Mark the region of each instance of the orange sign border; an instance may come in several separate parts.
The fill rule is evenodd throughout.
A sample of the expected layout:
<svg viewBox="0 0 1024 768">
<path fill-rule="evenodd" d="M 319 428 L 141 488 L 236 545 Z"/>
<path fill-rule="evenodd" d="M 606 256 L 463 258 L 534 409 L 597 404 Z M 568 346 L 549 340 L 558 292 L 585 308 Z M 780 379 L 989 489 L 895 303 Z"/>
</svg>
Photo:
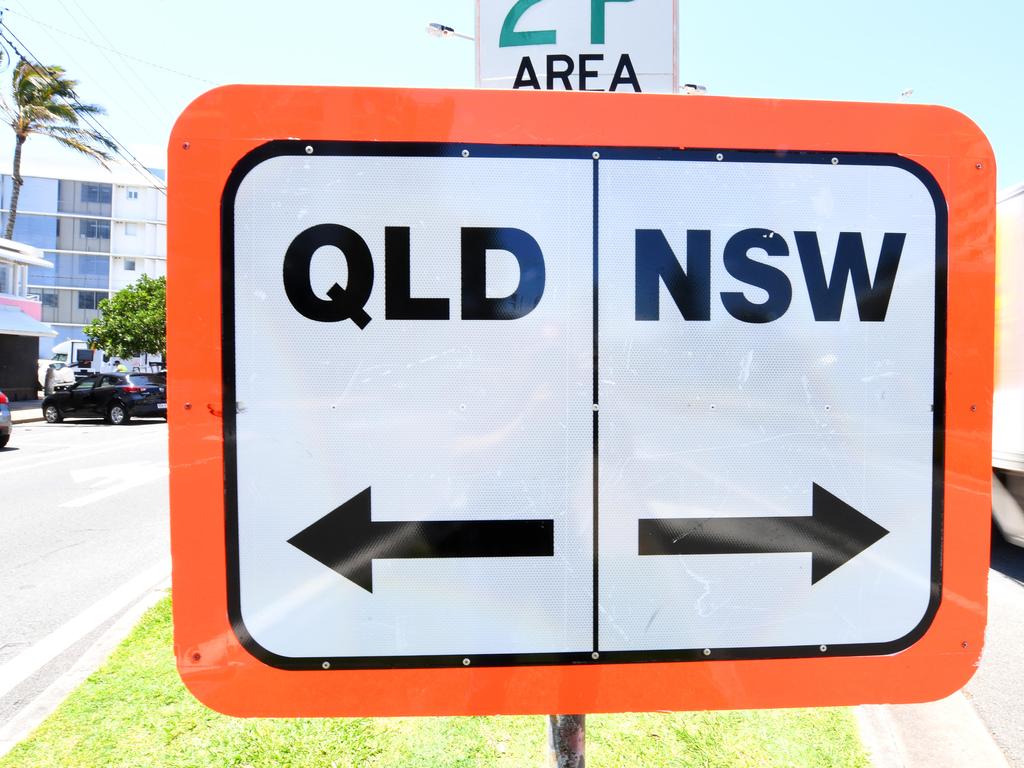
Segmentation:
<svg viewBox="0 0 1024 768">
<path fill-rule="evenodd" d="M 989 534 L 994 285 L 995 165 L 991 147 L 978 127 L 961 114 L 943 107 L 644 95 L 255 86 L 229 86 L 206 93 L 190 105 L 174 126 L 169 147 L 169 407 L 175 655 L 181 677 L 197 698 L 218 711 L 241 716 L 362 716 L 508 714 L 750 708 L 920 701 L 939 698 L 960 688 L 974 672 L 981 651 L 985 619 Z M 949 213 L 942 598 L 930 628 L 909 648 L 893 655 L 513 667 L 289 671 L 265 665 L 241 646 L 228 618 L 221 350 L 221 200 L 230 172 L 244 155 L 270 140 L 296 137 L 313 141 L 462 142 L 479 144 L 705 148 L 734 150 L 896 153 L 921 165 L 934 177 L 945 197 Z"/>
</svg>

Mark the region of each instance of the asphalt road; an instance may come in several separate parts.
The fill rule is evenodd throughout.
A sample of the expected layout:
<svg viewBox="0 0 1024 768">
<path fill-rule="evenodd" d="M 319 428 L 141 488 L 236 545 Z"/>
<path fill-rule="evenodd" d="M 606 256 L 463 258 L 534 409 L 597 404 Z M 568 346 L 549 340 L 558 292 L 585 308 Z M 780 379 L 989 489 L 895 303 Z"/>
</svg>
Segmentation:
<svg viewBox="0 0 1024 768">
<path fill-rule="evenodd" d="M 964 691 L 1012 767 L 1024 768 L 1024 549 L 1007 544 L 997 534 L 993 536 L 992 567 L 989 577 L 989 611 L 985 645 L 979 670 Z"/>
<path fill-rule="evenodd" d="M 122 427 L 107 426 L 98 420 L 53 425 L 42 423 L 16 425 L 10 445 L 0 452 L 0 708 L 0 728 L 69 666 L 117 616 L 155 580 L 159 572 L 169 573 L 167 466 L 167 426 L 162 420 L 136 420 Z"/>
</svg>

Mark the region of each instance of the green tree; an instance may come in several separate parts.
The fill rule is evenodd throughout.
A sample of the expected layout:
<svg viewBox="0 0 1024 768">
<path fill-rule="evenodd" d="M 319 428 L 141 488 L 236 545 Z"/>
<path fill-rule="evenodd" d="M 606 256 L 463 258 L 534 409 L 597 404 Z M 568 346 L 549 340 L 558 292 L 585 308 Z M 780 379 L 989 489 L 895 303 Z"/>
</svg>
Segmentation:
<svg viewBox="0 0 1024 768">
<path fill-rule="evenodd" d="M 80 103 L 75 92 L 79 81 L 66 78 L 62 67 L 35 65 L 21 57 L 13 69 L 10 104 L 3 103 L 2 108 L 15 134 L 12 181 L 13 185 L 4 238 L 13 238 L 19 196 L 23 181 L 20 172 L 23 146 L 31 134 L 36 134 L 49 137 L 66 147 L 96 160 L 105 166 L 117 146 L 105 136 L 81 125 L 82 116 L 106 114 L 102 106 Z"/>
<path fill-rule="evenodd" d="M 85 336 L 95 346 L 116 357 L 130 358 L 145 354 L 159 354 L 166 363 L 166 277 L 153 279 L 143 275 L 137 282 L 115 293 L 111 298 L 102 300 L 99 305 L 100 316 L 84 329 Z"/>
</svg>

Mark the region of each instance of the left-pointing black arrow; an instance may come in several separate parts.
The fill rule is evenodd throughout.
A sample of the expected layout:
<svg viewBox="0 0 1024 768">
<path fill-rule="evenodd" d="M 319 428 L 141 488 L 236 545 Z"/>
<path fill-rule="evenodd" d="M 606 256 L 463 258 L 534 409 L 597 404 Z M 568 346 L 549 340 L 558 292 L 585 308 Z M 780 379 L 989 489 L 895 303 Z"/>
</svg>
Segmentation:
<svg viewBox="0 0 1024 768">
<path fill-rule="evenodd" d="M 707 555 L 785 553 L 811 552 L 811 583 L 815 584 L 888 534 L 887 530 L 817 484 L 812 485 L 812 515 L 804 516 L 639 519 L 639 555 Z"/>
<path fill-rule="evenodd" d="M 532 557 L 553 555 L 553 520 L 385 521 L 372 521 L 371 516 L 371 489 L 367 488 L 288 540 L 295 547 L 366 590 L 372 593 L 372 561 L 376 559 L 495 557 Z"/>
</svg>

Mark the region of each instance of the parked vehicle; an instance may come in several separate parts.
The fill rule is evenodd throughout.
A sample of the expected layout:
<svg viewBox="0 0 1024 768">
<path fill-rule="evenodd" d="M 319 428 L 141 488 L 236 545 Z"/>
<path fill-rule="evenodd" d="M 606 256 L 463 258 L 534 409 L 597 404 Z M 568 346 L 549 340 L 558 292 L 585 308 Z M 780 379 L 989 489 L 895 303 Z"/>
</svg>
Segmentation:
<svg viewBox="0 0 1024 768">
<path fill-rule="evenodd" d="M 50 359 L 38 359 L 38 382 L 45 395 L 50 395 L 57 387 L 70 386 L 83 377 L 91 374 L 117 372 L 119 362 L 129 372 L 146 372 L 155 373 L 163 370 L 163 363 L 159 355 L 143 355 L 138 357 L 123 359 L 114 357 L 99 349 L 93 349 L 87 341 L 79 340 L 68 340 L 53 346 Z"/>
<path fill-rule="evenodd" d="M 1012 543 L 1024 547 L 1024 184 L 1000 194 L 997 204 L 997 287 L 996 310 L 996 355 L 992 445 L 993 487 L 993 517 L 1003 536 Z"/>
<path fill-rule="evenodd" d="M 105 373 L 87 375 L 69 387 L 58 390 L 44 398 L 41 407 L 45 420 L 50 423 L 61 423 L 66 417 L 85 418 L 103 417 L 108 423 L 116 425 L 126 424 L 135 416 L 158 416 L 166 419 L 166 374 L 138 373 Z"/>
<path fill-rule="evenodd" d="M 5 448 L 10 439 L 12 430 L 12 420 L 10 410 L 8 404 L 8 399 L 4 393 L 0 391 L 0 449 Z"/>
<path fill-rule="evenodd" d="M 58 344 L 54 346 L 49 359 L 39 358 L 38 363 L 38 385 L 47 395 L 51 393 L 58 387 L 69 386 L 76 381 L 76 372 L 85 372 L 80 366 L 85 359 L 91 365 L 92 355 L 85 341 L 69 340 Z"/>
</svg>

